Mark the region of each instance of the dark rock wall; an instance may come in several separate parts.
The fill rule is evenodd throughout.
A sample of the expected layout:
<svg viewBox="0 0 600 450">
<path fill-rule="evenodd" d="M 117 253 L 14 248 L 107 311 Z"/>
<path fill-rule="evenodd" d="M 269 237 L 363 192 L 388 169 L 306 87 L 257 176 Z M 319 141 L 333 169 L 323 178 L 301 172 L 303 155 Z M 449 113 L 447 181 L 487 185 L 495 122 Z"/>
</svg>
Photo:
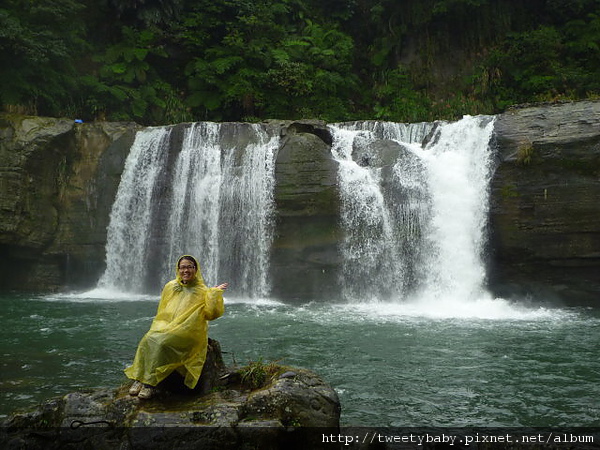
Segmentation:
<svg viewBox="0 0 600 450">
<path fill-rule="evenodd" d="M 317 292 L 325 298 L 340 297 L 337 285 L 340 258 L 337 245 L 340 238 L 337 181 L 337 164 L 330 153 L 331 137 L 324 123 L 293 123 L 285 129 L 277 158 L 275 173 L 276 180 L 275 197 L 277 215 L 275 238 L 272 250 L 271 279 L 274 297 L 298 300 L 313 298 Z"/>
<path fill-rule="evenodd" d="M 0 290 L 47 291 L 59 289 L 67 285 L 90 285 L 95 282 L 104 260 L 104 246 L 109 215 L 125 160 L 134 137 L 136 124 L 101 123 L 77 125 L 72 120 L 2 115 L 0 119 Z"/>
<path fill-rule="evenodd" d="M 600 102 L 582 102 L 546 105 L 512 110 L 499 116 L 495 125 L 498 148 L 498 165 L 492 184 L 492 197 L 490 218 L 491 252 L 490 282 L 499 295 L 529 295 L 584 304 L 598 304 L 600 289 Z"/>
<path fill-rule="evenodd" d="M 491 188 L 489 263 L 489 281 L 496 294 L 508 296 L 531 294 L 573 303 L 596 304 L 600 286 L 600 104 L 597 100 L 516 108 L 496 117 L 497 166 Z M 138 126 L 134 124 L 108 123 L 75 124 L 69 120 L 3 115 L 0 119 L 0 289 L 24 291 L 92 287 L 104 268 L 104 249 L 111 205 L 114 200 L 124 163 Z M 276 227 L 272 255 L 271 277 L 274 297 L 291 300 L 325 299 L 339 297 L 338 272 L 341 263 L 337 245 L 340 238 L 336 163 L 330 155 L 331 138 L 325 123 L 317 121 L 273 121 L 267 125 L 281 131 L 282 139 L 276 162 Z"/>
</svg>

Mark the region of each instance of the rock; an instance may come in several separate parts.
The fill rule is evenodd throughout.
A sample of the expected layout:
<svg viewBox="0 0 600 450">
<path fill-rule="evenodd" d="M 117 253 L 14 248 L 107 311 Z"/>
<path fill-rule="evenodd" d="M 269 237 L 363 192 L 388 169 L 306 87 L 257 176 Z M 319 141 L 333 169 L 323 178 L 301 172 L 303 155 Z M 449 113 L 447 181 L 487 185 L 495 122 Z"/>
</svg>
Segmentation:
<svg viewBox="0 0 600 450">
<path fill-rule="evenodd" d="M 106 238 L 106 228 L 125 159 L 129 151 L 136 128 L 136 124 L 96 123 L 76 125 L 73 120 L 1 114 L 0 119 L 0 222 L 0 286 L 6 289 L 53 290 L 69 285 L 88 284 L 97 279 L 103 267 Z"/>
<path fill-rule="evenodd" d="M 20 284 L 33 281 L 18 274 L 29 273 L 42 283 L 53 280 L 57 274 L 50 255 L 38 264 L 34 266 L 31 255 L 39 255 L 41 251 L 51 243 L 59 227 L 59 208 L 58 201 L 69 167 L 74 156 L 74 122 L 65 120 L 44 118 L 3 115 L 0 119 L 1 132 L 0 149 L 0 230 L 0 244 L 4 253 L 14 257 L 21 252 L 21 261 L 8 264 L 8 258 L 3 256 L 0 265 L 0 283 L 5 284 Z"/>
<path fill-rule="evenodd" d="M 206 359 L 203 367 L 202 372 L 194 391 L 196 394 L 203 395 L 208 393 L 212 390 L 224 384 L 224 379 L 223 375 L 227 372 L 222 356 L 221 348 L 219 342 L 209 337 L 208 342 Z M 159 384 L 159 388 L 174 393 L 189 393 L 189 389 L 184 384 L 184 380 L 182 376 L 176 372 L 173 373 Z"/>
<path fill-rule="evenodd" d="M 360 135 L 355 138 L 352 154 L 352 158 L 361 166 L 366 167 L 381 167 L 394 165 L 398 159 L 399 154 L 403 151 L 403 147 L 395 141 L 385 139 L 373 141 L 370 139 L 361 139 Z"/>
<path fill-rule="evenodd" d="M 264 449 L 325 448 L 320 433 L 339 433 L 340 404 L 336 392 L 316 374 L 307 370 L 269 365 L 270 375 L 261 387 L 252 390 L 235 376 L 224 386 L 213 386 L 210 391 L 199 390 L 175 393 L 162 386 L 157 396 L 149 400 L 141 400 L 128 394 L 129 383 L 117 389 L 103 389 L 75 392 L 47 402 L 33 412 L 13 415 L 3 424 L 0 433 L 0 447 L 36 449 L 122 448 L 141 449 L 186 448 L 221 449 L 257 448 Z M 222 360 L 218 343 L 212 340 L 213 367 L 208 370 L 214 372 Z M 244 373 L 242 367 L 236 373 Z"/>
<path fill-rule="evenodd" d="M 495 124 L 498 164 L 491 184 L 490 241 L 491 259 L 490 281 L 498 294 L 504 296 L 532 296 L 574 304 L 597 304 L 600 281 L 598 274 L 600 270 L 600 101 L 583 101 L 578 102 L 541 105 L 511 110 L 499 116 Z"/>
<path fill-rule="evenodd" d="M 296 373 L 292 371 L 287 371 L 279 376 L 279 378 L 292 378 L 296 376 Z"/>
<path fill-rule="evenodd" d="M 338 250 L 338 241 L 340 236 L 339 221 L 339 196 L 337 188 L 337 164 L 331 155 L 330 148 L 332 138 L 328 131 L 315 121 L 293 122 L 283 130 L 283 139 L 277 156 L 275 170 L 276 185 L 274 195 L 276 206 L 276 219 L 277 227 L 271 253 L 271 275 L 272 293 L 276 298 L 305 301 L 319 292 L 319 299 L 338 295 L 338 272 L 341 260 Z"/>
</svg>

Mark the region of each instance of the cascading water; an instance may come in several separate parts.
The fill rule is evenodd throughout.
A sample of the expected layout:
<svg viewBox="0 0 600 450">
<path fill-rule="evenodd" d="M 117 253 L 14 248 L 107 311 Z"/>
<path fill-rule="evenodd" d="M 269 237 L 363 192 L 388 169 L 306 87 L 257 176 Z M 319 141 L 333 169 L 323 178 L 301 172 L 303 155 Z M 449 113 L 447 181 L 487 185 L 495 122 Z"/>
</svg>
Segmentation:
<svg viewBox="0 0 600 450">
<path fill-rule="evenodd" d="M 108 233 L 106 255 L 107 267 L 97 286 L 119 291 L 135 292 L 156 290 L 174 271 L 175 259 L 183 253 L 198 256 L 207 285 L 232 280 L 232 293 L 250 297 L 266 296 L 269 290 L 268 269 L 272 230 L 274 171 L 274 155 L 278 145 L 278 137 L 268 135 L 267 131 L 258 125 L 195 123 L 185 127 L 181 148 L 174 148 L 170 137 L 174 130 L 169 127 L 149 128 L 139 132 L 128 157 L 112 212 Z"/>
<path fill-rule="evenodd" d="M 168 144 L 171 128 L 149 128 L 137 133 L 134 143 L 127 158 L 116 198 L 112 208 L 107 233 L 106 261 L 107 267 L 98 284 L 102 288 L 113 288 L 129 291 L 139 282 L 140 268 L 146 267 L 148 259 L 148 238 L 152 224 L 152 204 L 155 199 L 155 190 L 162 168 L 166 165 Z"/>
<path fill-rule="evenodd" d="M 491 173 L 491 154 L 489 143 L 493 129 L 493 116 L 468 116 L 457 122 L 406 124 L 379 122 L 357 122 L 329 126 L 333 136 L 332 155 L 338 161 L 341 221 L 346 236 L 341 243 L 342 265 L 340 284 L 343 298 L 352 301 L 370 302 L 376 300 L 460 301 L 486 298 L 484 265 L 482 259 L 488 200 L 488 183 Z M 269 261 L 273 232 L 274 156 L 279 144 L 278 139 L 258 125 L 225 124 L 203 123 L 185 125 L 178 149 L 173 127 L 149 128 L 139 132 L 129 155 L 111 216 L 107 247 L 107 268 L 98 286 L 129 292 L 155 290 L 173 270 L 172 265 L 178 255 L 189 252 L 199 257 L 207 284 L 231 280 L 236 288 L 232 294 L 255 298 L 267 296 L 269 291 Z"/>
<path fill-rule="evenodd" d="M 173 172 L 173 193 L 170 206 L 171 210 L 167 236 L 177 237 L 168 240 L 168 254 L 162 265 L 164 272 L 170 273 L 168 263 L 174 261 L 183 253 L 200 254 L 195 252 L 202 251 L 201 265 L 204 277 L 211 280 L 217 279 L 219 265 L 219 228 L 221 188 L 223 177 L 221 166 L 221 154 L 219 146 L 219 126 L 214 123 L 194 123 L 185 134 L 181 150 L 177 158 Z M 194 248 L 186 251 L 187 243 L 193 243 Z"/>
<path fill-rule="evenodd" d="M 441 127 L 435 141 L 425 147 L 422 155 L 426 163 L 428 181 L 431 195 L 432 215 L 426 230 L 428 245 L 424 261 L 426 294 L 434 299 L 449 298 L 459 301 L 479 299 L 487 295 L 485 288 L 485 266 L 482 259 L 486 235 L 485 228 L 487 221 L 489 202 L 489 183 L 492 172 L 492 154 L 489 144 L 493 130 L 493 122 L 487 117 L 468 117 L 459 122 L 451 123 Z"/>
<path fill-rule="evenodd" d="M 350 123 L 330 126 L 334 137 L 332 152 L 339 163 L 339 181 L 342 200 L 341 217 L 345 238 L 342 244 L 343 266 L 341 282 L 346 299 L 357 301 L 418 299 L 437 302 L 452 299 L 464 302 L 485 296 L 485 274 L 482 254 L 488 203 L 488 184 L 491 173 L 491 154 L 489 143 L 493 129 L 493 118 L 488 116 L 472 117 L 468 116 L 454 123 L 399 124 L 375 122 Z"/>
</svg>

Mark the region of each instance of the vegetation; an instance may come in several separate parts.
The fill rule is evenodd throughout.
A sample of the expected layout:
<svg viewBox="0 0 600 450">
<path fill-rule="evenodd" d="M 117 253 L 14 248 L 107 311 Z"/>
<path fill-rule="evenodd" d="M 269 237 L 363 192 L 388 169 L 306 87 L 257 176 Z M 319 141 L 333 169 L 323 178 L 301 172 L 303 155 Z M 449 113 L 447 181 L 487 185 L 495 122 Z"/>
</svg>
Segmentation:
<svg viewBox="0 0 600 450">
<path fill-rule="evenodd" d="M 282 367 L 275 362 L 264 363 L 261 357 L 259 360 L 250 362 L 245 366 L 238 370 L 240 376 L 241 384 L 251 389 L 258 389 L 264 386 L 275 376 L 281 373 Z"/>
<path fill-rule="evenodd" d="M 517 152 L 517 163 L 525 166 L 531 163 L 534 152 L 533 144 L 529 141 L 528 143 L 520 145 Z"/>
<path fill-rule="evenodd" d="M 0 7 L 0 106 L 6 111 L 94 120 L 132 120 L 149 125 L 198 120 L 213 121 L 314 118 L 330 121 L 376 119 L 411 122 L 459 117 L 464 114 L 498 113 L 511 104 L 597 97 L 600 92 L 600 0 L 343 0 L 5 0 Z"/>
</svg>

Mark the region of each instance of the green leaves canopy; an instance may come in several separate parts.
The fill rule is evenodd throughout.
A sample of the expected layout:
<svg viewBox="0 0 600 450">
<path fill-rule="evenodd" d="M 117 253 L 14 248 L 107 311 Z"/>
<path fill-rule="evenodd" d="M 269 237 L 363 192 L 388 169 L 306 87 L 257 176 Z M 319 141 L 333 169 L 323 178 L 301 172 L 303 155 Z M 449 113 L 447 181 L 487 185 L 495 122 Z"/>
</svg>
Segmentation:
<svg viewBox="0 0 600 450">
<path fill-rule="evenodd" d="M 495 113 L 513 103 L 597 97 L 600 87 L 600 1 L 594 0 L 410 0 L 399 2 L 392 0 L 175 0 L 5 0 L 0 8 L 0 101 L 3 109 L 35 114 L 73 116 L 85 119 L 134 120 L 147 125 L 196 120 L 244 120 L 318 118 L 333 121 L 374 118 L 399 121 L 450 119 L 466 114 Z"/>
</svg>

